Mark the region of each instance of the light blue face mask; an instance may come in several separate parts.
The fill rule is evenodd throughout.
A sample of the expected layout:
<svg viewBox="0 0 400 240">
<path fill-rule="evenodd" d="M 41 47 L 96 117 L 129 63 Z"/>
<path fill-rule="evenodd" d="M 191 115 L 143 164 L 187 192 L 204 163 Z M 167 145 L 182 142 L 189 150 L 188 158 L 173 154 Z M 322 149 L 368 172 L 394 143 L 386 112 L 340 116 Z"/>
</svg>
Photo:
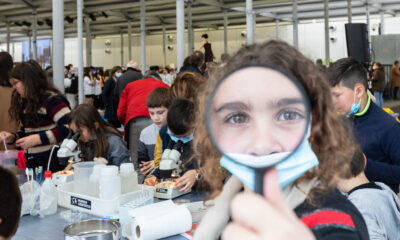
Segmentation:
<svg viewBox="0 0 400 240">
<path fill-rule="evenodd" d="M 172 141 L 176 142 L 180 141 L 179 140 L 183 142 L 184 144 L 193 140 L 193 133 L 190 135 L 189 136 L 177 137 L 174 135 L 168 130 L 167 129 L 167 133 L 170 137 Z"/>
<path fill-rule="evenodd" d="M 361 97 L 358 103 L 355 103 L 355 100 L 356 96 L 354 91 L 354 100 L 352 106 L 351 104 L 351 109 L 349 113 L 345 116 L 349 116 L 356 113 L 357 113 L 360 108 L 361 104 Z"/>
<path fill-rule="evenodd" d="M 290 154 L 290 152 L 280 153 L 262 156 L 254 156 L 246 154 L 231 154 L 223 155 L 220 161 L 220 165 L 226 169 L 231 173 L 240 179 L 242 183 L 254 191 L 255 191 L 255 178 L 256 174 L 254 169 L 236 162 L 237 161 L 242 162 L 257 162 L 264 163 L 268 162 L 272 166 L 274 165 L 278 172 L 278 179 L 281 190 L 294 181 L 306 172 L 316 166 L 319 162 L 308 141 L 308 135 L 298 147 L 293 154 L 284 160 L 279 162 L 279 160 Z M 236 161 L 230 160 L 231 158 L 235 159 Z"/>
<path fill-rule="evenodd" d="M 116 73 L 116 77 L 118 78 L 122 76 L 122 73 Z"/>
</svg>

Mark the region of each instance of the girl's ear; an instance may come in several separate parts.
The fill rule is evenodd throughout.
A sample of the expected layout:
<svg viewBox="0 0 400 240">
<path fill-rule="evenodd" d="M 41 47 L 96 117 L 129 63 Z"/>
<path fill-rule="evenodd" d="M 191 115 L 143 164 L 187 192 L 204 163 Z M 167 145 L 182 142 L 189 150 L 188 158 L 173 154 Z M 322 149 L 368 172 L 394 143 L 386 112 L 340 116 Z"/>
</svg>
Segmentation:
<svg viewBox="0 0 400 240">
<path fill-rule="evenodd" d="M 94 122 L 94 123 L 96 130 L 99 128 L 99 123 L 98 122 Z"/>
</svg>

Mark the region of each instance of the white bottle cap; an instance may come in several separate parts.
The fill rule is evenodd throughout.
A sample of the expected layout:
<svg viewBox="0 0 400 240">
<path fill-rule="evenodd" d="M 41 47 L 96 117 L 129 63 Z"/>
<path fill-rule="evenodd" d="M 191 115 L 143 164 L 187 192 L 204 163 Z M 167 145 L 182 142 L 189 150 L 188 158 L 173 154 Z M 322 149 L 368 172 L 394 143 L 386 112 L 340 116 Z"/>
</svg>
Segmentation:
<svg viewBox="0 0 400 240">
<path fill-rule="evenodd" d="M 93 169 L 92 175 L 100 175 L 100 172 L 101 168 L 105 167 L 107 165 L 103 164 L 98 164 L 94 166 Z"/>
<path fill-rule="evenodd" d="M 116 166 L 106 166 L 100 169 L 100 175 L 103 176 L 117 176 L 118 174 L 118 167 Z"/>
<path fill-rule="evenodd" d="M 134 170 L 134 168 L 133 163 L 122 163 L 120 166 L 120 172 L 123 173 L 121 172 L 126 173 L 133 172 Z"/>
</svg>

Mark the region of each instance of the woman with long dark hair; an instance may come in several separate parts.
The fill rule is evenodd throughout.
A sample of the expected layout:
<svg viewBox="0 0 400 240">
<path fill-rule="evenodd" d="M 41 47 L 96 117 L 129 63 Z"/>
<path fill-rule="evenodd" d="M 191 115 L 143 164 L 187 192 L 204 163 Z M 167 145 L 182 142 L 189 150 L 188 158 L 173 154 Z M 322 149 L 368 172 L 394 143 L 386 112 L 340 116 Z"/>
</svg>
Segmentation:
<svg viewBox="0 0 400 240">
<path fill-rule="evenodd" d="M 52 84 L 48 82 L 46 75 L 38 63 L 32 60 L 18 64 L 12 71 L 11 80 L 14 90 L 12 94 L 11 105 L 9 112 L 10 117 L 20 122 L 20 128 L 18 132 L 9 132 L 3 131 L 0 134 L 4 134 L 8 143 L 13 144 L 25 151 L 25 156 L 27 160 L 26 165 L 29 168 L 34 168 L 40 166 L 47 167 L 49 156 L 54 145 L 61 142 L 67 136 L 69 132 L 68 128 L 66 127 L 68 115 L 70 111 L 69 103 L 61 93 Z M 56 160 L 52 160 L 50 170 L 55 171 L 61 168 Z M 53 159 L 57 155 L 54 153 Z"/>
</svg>

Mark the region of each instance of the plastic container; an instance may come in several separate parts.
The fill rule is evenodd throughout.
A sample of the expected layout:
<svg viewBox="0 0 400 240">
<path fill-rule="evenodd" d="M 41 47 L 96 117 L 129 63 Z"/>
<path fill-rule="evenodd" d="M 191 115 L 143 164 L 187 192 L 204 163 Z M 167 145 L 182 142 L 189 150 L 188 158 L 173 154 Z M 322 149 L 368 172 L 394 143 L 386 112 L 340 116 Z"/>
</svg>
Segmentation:
<svg viewBox="0 0 400 240">
<path fill-rule="evenodd" d="M 101 168 L 100 172 L 99 189 L 99 195 L 100 199 L 109 200 L 113 199 L 121 195 L 121 180 L 119 175 L 118 177 L 118 167 L 116 166 L 106 166 L 102 168 Z"/>
<path fill-rule="evenodd" d="M 149 200 L 153 200 L 154 192 L 154 187 L 139 185 L 141 190 L 121 195 L 111 200 L 105 200 L 91 196 L 86 195 L 77 193 L 74 192 L 74 186 L 73 182 L 68 182 L 57 187 L 58 193 L 58 204 L 63 207 L 74 210 L 78 210 L 82 212 L 97 216 L 106 218 L 113 217 L 119 213 L 119 207 L 123 205 L 132 201 L 142 201 L 143 197 L 146 201 Z M 125 213 L 129 216 L 128 212 Z"/>
<path fill-rule="evenodd" d="M 89 178 L 92 173 L 93 169 L 94 166 L 99 164 L 101 163 L 91 162 L 80 162 L 73 165 L 74 169 L 74 192 L 82 193 L 83 194 L 87 194 L 91 192 L 92 191 L 92 187 L 89 181 Z"/>
<path fill-rule="evenodd" d="M 121 193 L 123 194 L 131 192 L 138 190 L 138 177 L 137 173 L 134 169 L 134 167 L 132 163 L 124 163 L 120 165 L 120 169 L 121 187 Z"/>
<path fill-rule="evenodd" d="M 99 186 L 100 172 L 101 168 L 105 167 L 107 165 L 103 164 L 98 164 L 93 167 L 93 171 L 91 175 L 90 176 L 89 181 L 91 185 L 92 189 L 90 190 L 93 190 L 89 193 L 87 194 L 95 197 L 99 197 Z"/>
<path fill-rule="evenodd" d="M 16 150 L 10 150 L 6 151 L 0 151 L 0 165 L 5 168 L 13 168 L 17 166 L 18 151 Z"/>
<path fill-rule="evenodd" d="M 40 201 L 40 210 L 43 215 L 51 215 L 56 213 L 57 211 L 57 199 L 58 195 L 56 187 L 51 178 L 53 176 L 52 175 L 51 171 L 46 171 L 45 174 L 45 180 L 41 188 Z"/>
</svg>

